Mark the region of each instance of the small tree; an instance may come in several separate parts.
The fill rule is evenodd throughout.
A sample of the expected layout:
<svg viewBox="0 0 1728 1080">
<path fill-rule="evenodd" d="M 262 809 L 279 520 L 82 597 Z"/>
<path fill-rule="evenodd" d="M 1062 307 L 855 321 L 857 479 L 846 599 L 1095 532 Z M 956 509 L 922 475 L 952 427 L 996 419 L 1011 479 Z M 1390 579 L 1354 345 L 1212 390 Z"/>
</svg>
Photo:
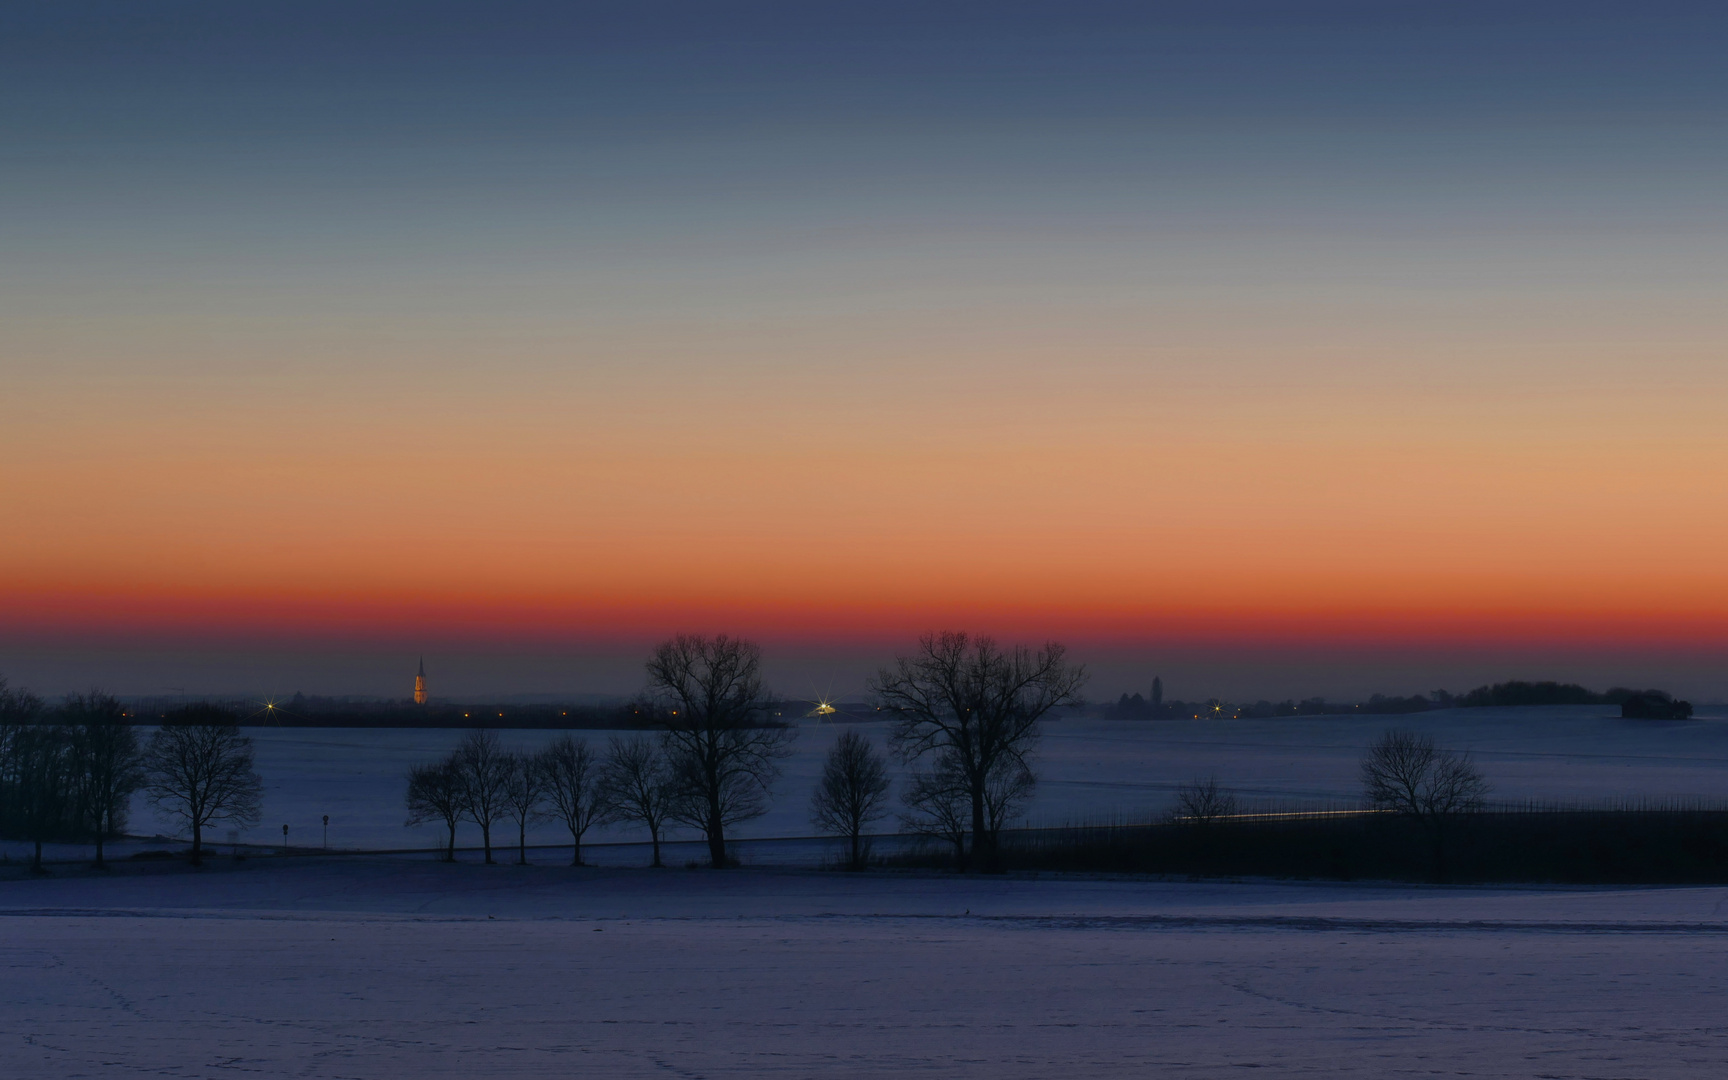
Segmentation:
<svg viewBox="0 0 1728 1080">
<path fill-rule="evenodd" d="M 902 827 L 906 832 L 941 840 L 953 846 L 956 870 L 965 871 L 968 864 L 967 839 L 971 831 L 971 796 L 963 777 L 947 760 L 939 760 L 932 770 L 913 772 L 902 792 L 901 800 L 906 809 L 900 819 Z"/>
<path fill-rule="evenodd" d="M 242 827 L 257 823 L 260 813 L 262 783 L 254 768 L 253 742 L 241 734 L 231 714 L 211 705 L 193 705 L 169 713 L 151 738 L 144 756 L 146 795 L 156 810 L 187 825 L 192 833 L 192 859 L 195 864 L 201 861 L 203 829 L 216 821 L 227 821 Z"/>
<path fill-rule="evenodd" d="M 849 839 L 850 869 L 860 870 L 864 868 L 863 829 L 886 814 L 885 802 L 890 785 L 884 761 L 865 736 L 850 730 L 842 733 L 827 756 L 822 775 L 812 797 L 812 818 L 818 829 Z"/>
<path fill-rule="evenodd" d="M 481 729 L 469 732 L 458 746 L 453 756 L 463 794 L 463 814 L 481 828 L 485 863 L 494 863 L 490 834 L 491 827 L 506 814 L 506 795 L 512 772 L 510 755 L 502 748 L 497 732 Z"/>
<path fill-rule="evenodd" d="M 419 765 L 410 769 L 407 779 L 406 803 L 408 811 L 407 826 L 415 826 L 434 821 L 442 822 L 448 829 L 448 840 L 444 861 L 453 862 L 457 826 L 465 812 L 466 800 L 459 767 L 453 754 L 442 762 Z"/>
<path fill-rule="evenodd" d="M 1467 753 L 1460 753 L 1438 747 L 1431 737 L 1408 731 L 1387 731 L 1371 747 L 1360 765 L 1366 797 L 1371 805 L 1417 822 L 1428 833 L 1433 849 L 1435 880 L 1446 880 L 1445 843 L 1449 823 L 1458 815 L 1480 809 L 1489 787 Z"/>
<path fill-rule="evenodd" d="M 566 734 L 556 739 L 540 751 L 535 760 L 552 813 L 565 824 L 573 838 L 573 866 L 583 866 L 581 846 L 585 832 L 608 816 L 609 804 L 600 781 L 601 765 L 586 742 Z"/>
<path fill-rule="evenodd" d="M 104 867 L 104 839 L 123 834 L 132 795 L 144 784 L 143 754 L 134 728 L 129 724 L 123 707 L 114 697 L 94 690 L 86 695 L 70 695 L 61 713 L 71 733 L 71 749 L 79 785 L 77 804 L 82 827 L 95 841 L 95 867 Z"/>
<path fill-rule="evenodd" d="M 0 834 L 22 835 L 21 802 L 28 737 L 33 730 L 33 723 L 42 711 L 42 701 L 28 691 L 11 689 L 5 677 L 0 677 Z"/>
<path fill-rule="evenodd" d="M 1234 816 L 1239 811 L 1235 795 L 1220 786 L 1215 775 L 1202 779 L 1197 779 L 1178 789 L 1175 805 L 1170 814 L 1171 823 L 1205 828 L 1222 819 Z"/>
<path fill-rule="evenodd" d="M 724 635 L 708 638 L 683 634 L 660 645 L 647 663 L 649 688 L 659 704 L 666 729 L 663 741 L 678 793 L 670 816 L 706 833 L 713 867 L 729 866 L 725 837 L 727 827 L 766 813 L 769 789 L 779 774 L 778 761 L 788 755 L 795 733 L 774 717 L 778 701 L 766 691 L 760 674 L 761 652 L 757 645 Z"/>
<path fill-rule="evenodd" d="M 526 826 L 541 815 L 546 795 L 545 778 L 535 757 L 524 754 L 507 754 L 506 759 L 506 779 L 503 791 L 504 814 L 518 825 L 519 854 L 518 865 L 527 865 L 526 850 Z"/>
<path fill-rule="evenodd" d="M 662 746 L 655 740 L 639 735 L 627 738 L 612 736 L 600 776 L 600 796 L 605 806 L 606 820 L 639 823 L 649 830 L 652 847 L 652 866 L 662 867 L 661 837 L 678 794 Z"/>
</svg>

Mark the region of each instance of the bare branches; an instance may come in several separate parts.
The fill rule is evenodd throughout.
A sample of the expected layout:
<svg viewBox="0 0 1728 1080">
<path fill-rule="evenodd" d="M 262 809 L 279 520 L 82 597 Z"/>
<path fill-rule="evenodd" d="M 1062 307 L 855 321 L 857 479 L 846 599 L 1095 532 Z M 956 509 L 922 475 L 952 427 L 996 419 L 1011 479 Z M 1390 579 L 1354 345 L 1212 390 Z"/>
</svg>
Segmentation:
<svg viewBox="0 0 1728 1080">
<path fill-rule="evenodd" d="M 504 766 L 505 775 L 502 796 L 504 815 L 518 825 L 519 856 L 517 865 L 527 865 L 526 848 L 526 828 L 529 823 L 541 816 L 546 794 L 546 778 L 535 757 L 525 754 L 511 753 L 505 755 Z"/>
<path fill-rule="evenodd" d="M 453 862 L 457 826 L 465 813 L 466 795 L 459 769 L 453 755 L 444 761 L 412 767 L 408 775 L 406 799 L 408 815 L 405 825 L 413 826 L 433 821 L 442 822 L 447 828 L 449 837 L 444 861 Z"/>
<path fill-rule="evenodd" d="M 541 778 L 546 800 L 552 812 L 571 832 L 573 844 L 572 866 L 582 866 L 581 844 L 583 836 L 588 829 L 604 819 L 610 808 L 600 782 L 600 763 L 585 741 L 566 734 L 556 739 L 538 753 L 534 764 Z"/>
<path fill-rule="evenodd" d="M 217 821 L 228 821 L 240 826 L 254 825 L 260 816 L 262 783 L 254 768 L 252 740 L 242 735 L 231 715 L 213 706 L 190 706 L 169 715 L 153 735 L 145 753 L 146 795 L 158 811 L 187 823 L 192 832 L 194 862 L 201 858 L 203 828 Z"/>
<path fill-rule="evenodd" d="M 1432 738 L 1409 731 L 1387 731 L 1370 748 L 1361 765 L 1365 794 L 1370 804 L 1413 820 L 1427 828 L 1433 847 L 1435 881 L 1444 881 L 1446 873 L 1445 849 L 1448 821 L 1458 815 L 1480 809 L 1489 786 L 1468 755 L 1437 747 Z"/>
<path fill-rule="evenodd" d="M 992 784 L 997 785 L 997 797 L 1005 807 L 1030 790 L 1031 776 L 1027 759 L 1039 736 L 1039 722 L 1054 709 L 1078 703 L 1086 675 L 1083 666 L 1068 664 L 1064 646 L 1053 642 L 1036 651 L 1021 645 L 1002 650 L 992 638 L 948 632 L 923 636 L 917 651 L 878 673 L 870 686 L 880 704 L 898 717 L 890 743 L 899 757 L 909 763 L 932 753 L 944 758 L 938 769 L 953 770 L 965 787 L 970 805 L 974 850 L 991 852 L 996 830 L 990 826 Z"/>
<path fill-rule="evenodd" d="M 461 783 L 464 815 L 481 827 L 486 864 L 493 862 L 490 832 L 492 825 L 505 816 L 507 791 L 512 771 L 510 755 L 504 750 L 495 731 L 482 729 L 469 732 L 458 746 L 451 760 Z"/>
<path fill-rule="evenodd" d="M 706 832 L 713 866 L 728 866 L 725 827 L 765 813 L 769 790 L 779 774 L 778 761 L 788 755 L 795 733 L 774 719 L 775 699 L 766 691 L 760 673 L 761 652 L 755 644 L 726 636 L 681 635 L 661 644 L 647 663 L 648 686 L 663 712 L 667 729 L 662 740 L 678 796 L 670 808 L 670 817 Z"/>
<path fill-rule="evenodd" d="M 639 735 L 626 738 L 612 737 L 600 779 L 601 792 L 606 808 L 606 820 L 639 823 L 649 830 L 652 846 L 654 867 L 661 867 L 661 838 L 677 795 L 670 768 L 659 741 Z"/>
<path fill-rule="evenodd" d="M 119 835 L 124 829 L 132 794 L 142 786 L 145 778 L 139 740 L 120 703 L 110 695 L 97 691 L 69 696 L 61 712 L 71 737 L 71 750 L 79 780 L 77 806 L 81 826 L 95 839 L 95 866 L 104 866 L 104 842 L 107 837 Z"/>
<path fill-rule="evenodd" d="M 886 814 L 885 802 L 890 785 L 884 761 L 866 737 L 855 731 L 845 731 L 839 737 L 826 759 L 821 777 L 812 797 L 812 819 L 819 829 L 849 839 L 851 869 L 858 870 L 864 867 L 863 828 Z"/>
<path fill-rule="evenodd" d="M 1204 828 L 1219 820 L 1235 816 L 1238 811 L 1238 803 L 1233 793 L 1221 787 L 1215 775 L 1202 779 L 1197 779 L 1178 789 L 1175 805 L 1170 814 L 1171 823 L 1196 826 Z"/>
<path fill-rule="evenodd" d="M 1373 806 L 1424 822 L 1443 816 L 1479 809 L 1489 788 L 1467 753 L 1459 753 L 1437 747 L 1432 738 L 1409 731 L 1387 731 L 1372 746 L 1360 765 L 1366 798 Z"/>
</svg>

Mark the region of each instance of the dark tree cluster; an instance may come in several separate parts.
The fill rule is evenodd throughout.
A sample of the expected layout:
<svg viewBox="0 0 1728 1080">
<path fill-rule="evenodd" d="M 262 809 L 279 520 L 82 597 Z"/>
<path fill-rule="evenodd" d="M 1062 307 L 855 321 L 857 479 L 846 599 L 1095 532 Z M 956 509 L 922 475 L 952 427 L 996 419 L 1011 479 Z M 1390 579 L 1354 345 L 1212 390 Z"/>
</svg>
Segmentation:
<svg viewBox="0 0 1728 1080">
<path fill-rule="evenodd" d="M 647 825 L 655 842 L 655 866 L 660 864 L 659 843 L 672 797 L 672 776 L 657 741 L 645 736 L 611 738 L 607 755 L 597 755 L 584 740 L 565 734 L 533 754 L 508 751 L 495 730 L 479 729 L 470 732 L 445 759 L 411 768 L 406 782 L 407 824 L 438 823 L 446 828 L 445 860 L 454 861 L 458 826 L 469 821 L 480 828 L 485 861 L 493 863 L 493 828 L 503 822 L 516 827 L 519 865 L 528 863 L 526 837 L 529 826 L 536 821 L 557 821 L 570 833 L 573 848 L 572 865 L 582 865 L 582 842 L 592 828 L 610 822 L 633 821 Z"/>
<path fill-rule="evenodd" d="M 209 706 L 190 706 L 166 714 L 147 744 L 141 744 L 127 709 L 112 696 L 98 691 L 68 696 L 60 707 L 48 710 L 35 695 L 12 689 L 0 678 L 0 833 L 33 842 L 32 868 L 41 869 L 44 842 L 88 843 L 95 846 L 95 865 L 105 865 L 105 841 L 125 834 L 132 796 L 141 789 L 158 812 L 185 825 L 192 836 L 194 862 L 202 855 L 202 830 L 217 820 L 251 825 L 257 818 L 261 786 L 252 766 L 251 743 L 238 733 L 232 715 Z"/>
</svg>

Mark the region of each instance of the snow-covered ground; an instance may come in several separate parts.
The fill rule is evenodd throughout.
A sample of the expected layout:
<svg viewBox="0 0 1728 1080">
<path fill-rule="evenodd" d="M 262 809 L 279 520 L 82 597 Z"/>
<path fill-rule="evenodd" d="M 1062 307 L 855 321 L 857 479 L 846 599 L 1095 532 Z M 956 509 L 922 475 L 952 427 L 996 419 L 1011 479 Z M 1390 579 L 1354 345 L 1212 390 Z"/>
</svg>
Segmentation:
<svg viewBox="0 0 1728 1080">
<path fill-rule="evenodd" d="M 1352 885 L 1200 884 L 766 871 L 607 870 L 438 864 L 427 859 L 348 858 L 220 862 L 199 873 L 178 867 L 0 882 L 0 1076 L 36 1080 L 147 1075 L 182 1077 L 855 1077 L 915 1074 L 950 1077 L 1297 1077 L 1717 1077 L 1728 1074 L 1728 889 L 1432 889 Z"/>
<path fill-rule="evenodd" d="M 1624 721 L 1606 707 L 1453 710 L 1408 717 L 1333 717 L 1230 721 L 1134 722 L 1066 720 L 1049 723 L 1037 760 L 1041 782 L 1028 818 L 1032 824 L 1053 824 L 1118 815 L 1143 817 L 1166 808 L 1177 785 L 1213 773 L 1250 802 L 1264 799 L 1353 801 L 1359 792 L 1358 761 L 1367 743 L 1389 726 L 1426 730 L 1448 745 L 1473 751 L 1499 799 L 1590 800 L 1619 797 L 1728 799 L 1728 718 L 1720 713 L 1685 722 Z M 330 815 L 329 844 L 336 848 L 373 850 L 439 844 L 438 828 L 403 826 L 403 775 L 410 764 L 439 757 L 463 735 L 450 730 L 250 728 L 266 790 L 263 821 L 244 837 L 254 843 L 279 844 L 284 823 L 294 846 L 323 844 L 323 815 Z M 804 724 L 768 815 L 737 829 L 743 837 L 801 836 L 811 832 L 807 803 L 824 755 L 842 726 Z M 505 731 L 507 744 L 531 750 L 554 736 L 547 731 Z M 134 831 L 172 831 L 137 800 Z M 639 839 L 638 831 L 626 828 L 598 831 L 596 841 Z M 565 839 L 555 825 L 534 829 L 533 840 L 551 844 Z M 865 724 L 859 727 L 882 745 L 887 725 Z M 576 732 L 603 749 L 608 732 Z M 464 825 L 461 843 L 479 843 L 478 830 Z M 0 849 L 16 860 L 25 849 L 14 842 Z M 83 848 L 56 851 L 58 855 L 82 858 Z M 211 838 L 222 843 L 228 831 L 220 826 Z"/>
</svg>

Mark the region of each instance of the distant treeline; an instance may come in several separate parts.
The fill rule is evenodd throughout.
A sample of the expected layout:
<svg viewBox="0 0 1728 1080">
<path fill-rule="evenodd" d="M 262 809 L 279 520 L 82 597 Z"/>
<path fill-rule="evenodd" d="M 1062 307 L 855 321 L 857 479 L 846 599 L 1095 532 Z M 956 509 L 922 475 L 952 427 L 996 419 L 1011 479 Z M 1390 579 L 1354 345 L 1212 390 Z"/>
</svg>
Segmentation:
<svg viewBox="0 0 1728 1080">
<path fill-rule="evenodd" d="M 239 699 L 202 701 L 233 715 L 242 726 L 345 727 L 584 729 L 644 729 L 664 726 L 651 707 L 640 704 L 470 704 L 432 703 L 418 705 L 406 700 L 360 701 L 296 694 L 290 698 L 273 702 Z M 129 716 L 135 723 L 150 724 L 187 703 L 179 699 L 140 699 L 129 702 Z"/>
<path fill-rule="evenodd" d="M 1600 694 L 1575 683 L 1511 681 L 1479 687 L 1458 696 L 1443 690 L 1404 697 L 1376 694 L 1363 703 L 1336 703 L 1317 698 L 1277 702 L 1231 703 L 1214 698 L 1201 702 L 1159 701 L 1161 684 L 1155 685 L 1152 701 L 1139 694 L 1123 694 L 1114 705 L 1106 706 L 1106 717 L 1129 720 L 1220 718 L 1266 718 L 1329 715 L 1405 715 L 1439 709 L 1552 705 L 1618 705 L 1626 718 L 1681 719 L 1692 716 L 1693 706 L 1661 690 L 1635 690 L 1618 686 Z"/>
</svg>

